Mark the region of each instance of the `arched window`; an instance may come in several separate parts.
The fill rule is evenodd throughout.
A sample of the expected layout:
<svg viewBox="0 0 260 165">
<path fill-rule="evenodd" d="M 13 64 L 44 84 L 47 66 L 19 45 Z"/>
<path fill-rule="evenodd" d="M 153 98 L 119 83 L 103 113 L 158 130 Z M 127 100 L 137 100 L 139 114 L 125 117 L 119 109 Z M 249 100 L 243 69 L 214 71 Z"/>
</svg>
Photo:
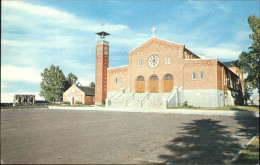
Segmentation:
<svg viewBox="0 0 260 165">
<path fill-rule="evenodd" d="M 150 81 L 157 81 L 158 79 L 158 77 L 154 75 L 154 77 L 153 75 L 150 79 Z"/>
<path fill-rule="evenodd" d="M 143 76 L 139 76 L 137 79 L 137 81 L 144 81 L 144 77 Z"/>
<path fill-rule="evenodd" d="M 164 77 L 164 80 L 172 80 L 173 79 L 172 75 L 168 74 Z"/>
</svg>

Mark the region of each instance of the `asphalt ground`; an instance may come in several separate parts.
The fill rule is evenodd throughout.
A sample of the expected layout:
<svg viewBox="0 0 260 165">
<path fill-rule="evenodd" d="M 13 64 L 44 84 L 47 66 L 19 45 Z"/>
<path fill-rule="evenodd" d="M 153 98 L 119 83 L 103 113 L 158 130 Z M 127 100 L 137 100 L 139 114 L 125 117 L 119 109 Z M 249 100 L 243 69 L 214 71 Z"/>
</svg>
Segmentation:
<svg viewBox="0 0 260 165">
<path fill-rule="evenodd" d="M 97 164 L 114 164 L 121 163 L 133 164 L 156 163 L 169 163 L 199 164 L 203 163 L 212 164 L 219 164 L 228 163 L 245 145 L 259 130 L 259 118 L 252 117 L 238 116 L 229 117 L 225 116 L 182 115 L 172 114 L 120 112 L 90 111 L 56 110 L 42 109 L 44 110 L 5 110 L 1 112 L 1 159 L 4 163 L 33 164 L 43 163 L 54 164 Z"/>
</svg>

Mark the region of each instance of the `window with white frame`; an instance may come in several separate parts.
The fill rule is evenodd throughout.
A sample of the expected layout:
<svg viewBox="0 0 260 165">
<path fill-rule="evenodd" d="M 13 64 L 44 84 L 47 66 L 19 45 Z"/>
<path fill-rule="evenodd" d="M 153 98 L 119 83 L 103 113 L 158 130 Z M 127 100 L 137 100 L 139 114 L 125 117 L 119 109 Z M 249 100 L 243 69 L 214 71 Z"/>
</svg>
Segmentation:
<svg viewBox="0 0 260 165">
<path fill-rule="evenodd" d="M 138 61 L 138 67 L 142 67 L 142 60 L 140 58 Z"/>
<path fill-rule="evenodd" d="M 186 50 L 184 54 L 185 54 L 185 59 L 188 59 L 188 56 Z"/>
<path fill-rule="evenodd" d="M 204 73 L 202 72 L 200 72 L 200 79 L 203 80 L 204 78 Z"/>
<path fill-rule="evenodd" d="M 166 56 L 165 59 L 165 64 L 171 64 L 171 57 L 170 56 Z"/>
<path fill-rule="evenodd" d="M 196 78 L 196 73 L 194 71 L 192 74 L 192 80 L 195 80 Z"/>
<path fill-rule="evenodd" d="M 122 84 L 122 77 L 120 77 L 120 78 L 119 81 L 120 79 L 120 84 Z"/>
</svg>

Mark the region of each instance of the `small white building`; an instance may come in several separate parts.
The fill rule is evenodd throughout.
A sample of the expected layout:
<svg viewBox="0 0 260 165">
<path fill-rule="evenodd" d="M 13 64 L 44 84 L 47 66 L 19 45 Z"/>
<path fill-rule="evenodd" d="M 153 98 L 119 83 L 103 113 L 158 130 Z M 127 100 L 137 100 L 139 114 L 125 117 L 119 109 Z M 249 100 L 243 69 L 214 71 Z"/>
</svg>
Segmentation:
<svg viewBox="0 0 260 165">
<path fill-rule="evenodd" d="M 93 105 L 94 103 L 95 92 L 95 88 L 94 87 L 80 86 L 73 85 L 63 93 L 63 101 L 66 102 L 66 101 L 70 102 L 70 105 L 74 105 L 78 102 L 80 102 L 84 105 Z"/>
</svg>

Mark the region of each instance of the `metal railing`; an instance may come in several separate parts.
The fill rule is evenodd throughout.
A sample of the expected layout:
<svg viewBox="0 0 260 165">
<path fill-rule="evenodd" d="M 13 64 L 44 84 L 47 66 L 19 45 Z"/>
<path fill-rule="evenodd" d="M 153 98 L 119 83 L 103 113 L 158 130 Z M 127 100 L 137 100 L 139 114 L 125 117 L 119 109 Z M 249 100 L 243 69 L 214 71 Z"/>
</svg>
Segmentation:
<svg viewBox="0 0 260 165">
<path fill-rule="evenodd" d="M 155 87 L 141 100 L 141 108 L 143 104 L 143 101 L 147 98 L 147 96 L 149 101 L 149 97 L 151 93 L 155 91 Z"/>
<path fill-rule="evenodd" d="M 117 92 L 111 97 L 110 98 L 111 104 L 112 102 L 112 98 L 113 98 L 120 92 L 122 91 L 120 90 Z M 114 101 L 117 99 L 113 100 Z"/>
<path fill-rule="evenodd" d="M 141 90 L 141 86 L 137 91 L 130 96 L 126 101 L 126 106 L 127 108 L 127 104 L 129 100 L 133 97 L 133 101 L 134 100 L 134 96 L 137 92 L 138 93 L 139 90 Z"/>
</svg>

